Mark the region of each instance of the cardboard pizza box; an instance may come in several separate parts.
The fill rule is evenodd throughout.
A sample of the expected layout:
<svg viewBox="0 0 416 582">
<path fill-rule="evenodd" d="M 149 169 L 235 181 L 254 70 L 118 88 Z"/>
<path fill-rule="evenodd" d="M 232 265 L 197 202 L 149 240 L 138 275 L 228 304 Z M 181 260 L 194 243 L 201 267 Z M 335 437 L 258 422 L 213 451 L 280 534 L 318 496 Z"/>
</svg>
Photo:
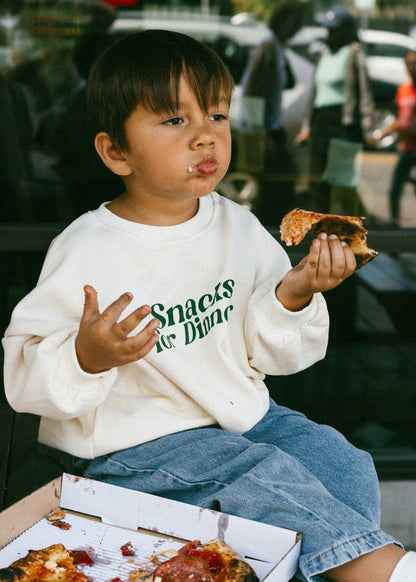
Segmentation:
<svg viewBox="0 0 416 582">
<path fill-rule="evenodd" d="M 127 582 L 128 578 L 127 569 L 133 567 L 122 561 L 119 552 L 122 543 L 131 542 L 142 556 L 151 555 L 157 549 L 177 549 L 188 541 L 197 539 L 204 543 L 218 537 L 239 552 L 252 566 L 261 580 L 265 582 L 288 582 L 296 572 L 302 536 L 296 532 L 183 503 L 64 473 L 60 478 L 54 480 L 0 513 L 0 568 L 6 567 L 13 561 L 25 555 L 29 549 L 39 549 L 55 543 L 62 543 L 69 549 L 92 549 L 97 557 L 97 565 L 84 569 L 85 574 L 98 582 L 104 582 L 116 576 Z M 67 531 L 53 526 L 44 516 L 58 507 L 64 509 L 66 513 L 64 520 L 71 525 Z"/>
</svg>

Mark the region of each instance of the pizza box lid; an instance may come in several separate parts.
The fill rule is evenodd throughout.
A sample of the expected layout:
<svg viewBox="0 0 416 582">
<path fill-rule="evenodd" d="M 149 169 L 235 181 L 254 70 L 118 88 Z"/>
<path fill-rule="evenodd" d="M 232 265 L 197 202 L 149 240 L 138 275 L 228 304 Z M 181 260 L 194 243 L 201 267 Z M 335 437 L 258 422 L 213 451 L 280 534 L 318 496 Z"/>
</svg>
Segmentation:
<svg viewBox="0 0 416 582">
<path fill-rule="evenodd" d="M 82 518 L 133 531 L 139 530 L 154 536 L 174 538 L 185 541 L 198 539 L 203 543 L 218 537 L 236 550 L 250 562 L 255 570 L 257 563 L 261 572 L 267 572 L 263 577 L 264 582 L 287 582 L 296 572 L 300 549 L 301 536 L 296 532 L 183 503 L 64 473 L 62 477 L 48 484 L 0 513 L 0 548 L 8 544 L 37 522 L 50 511 L 58 506 Z M 1 561 L 2 554 L 0 549 L 0 567 L 6 566 Z"/>
</svg>

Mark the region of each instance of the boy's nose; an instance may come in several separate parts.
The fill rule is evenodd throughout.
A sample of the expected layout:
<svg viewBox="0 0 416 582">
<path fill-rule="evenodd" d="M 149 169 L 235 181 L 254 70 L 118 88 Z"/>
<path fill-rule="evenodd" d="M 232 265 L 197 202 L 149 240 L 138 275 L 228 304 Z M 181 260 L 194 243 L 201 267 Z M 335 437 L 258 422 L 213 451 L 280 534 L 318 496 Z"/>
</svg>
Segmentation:
<svg viewBox="0 0 416 582">
<path fill-rule="evenodd" d="M 204 146 L 214 145 L 214 138 L 207 124 L 201 124 L 201 126 L 196 130 L 192 139 L 192 147 L 196 148 L 200 148 Z"/>
</svg>

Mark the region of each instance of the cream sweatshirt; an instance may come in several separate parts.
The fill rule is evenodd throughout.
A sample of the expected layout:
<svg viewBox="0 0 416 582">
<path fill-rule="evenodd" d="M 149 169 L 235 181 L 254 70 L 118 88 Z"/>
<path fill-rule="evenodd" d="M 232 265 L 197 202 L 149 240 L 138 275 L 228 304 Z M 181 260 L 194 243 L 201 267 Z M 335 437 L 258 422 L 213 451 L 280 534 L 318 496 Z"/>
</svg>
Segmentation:
<svg viewBox="0 0 416 582">
<path fill-rule="evenodd" d="M 325 356 L 328 336 L 328 314 L 323 296 L 318 293 L 304 310 L 295 313 L 287 311 L 275 297 L 275 287 L 290 268 L 289 256 L 248 210 L 214 193 L 201 199 L 198 213 L 186 223 L 167 227 L 154 227 L 121 219 L 102 206 L 79 217 L 51 243 L 37 286 L 15 308 L 3 341 L 5 355 L 4 374 L 6 396 L 14 410 L 41 415 L 39 441 L 81 458 L 91 458 L 139 444 L 174 432 L 217 423 L 226 430 L 242 433 L 253 427 L 267 411 L 269 395 L 264 380 L 266 374 L 283 375 L 297 373 Z M 146 357 L 136 362 L 98 374 L 88 374 L 79 367 L 75 351 L 75 340 L 83 309 L 85 284 L 91 284 L 97 291 L 101 311 L 126 291 L 133 292 L 134 299 L 121 317 L 145 303 L 152 305 L 152 314 L 160 320 L 158 343 Z"/>
</svg>

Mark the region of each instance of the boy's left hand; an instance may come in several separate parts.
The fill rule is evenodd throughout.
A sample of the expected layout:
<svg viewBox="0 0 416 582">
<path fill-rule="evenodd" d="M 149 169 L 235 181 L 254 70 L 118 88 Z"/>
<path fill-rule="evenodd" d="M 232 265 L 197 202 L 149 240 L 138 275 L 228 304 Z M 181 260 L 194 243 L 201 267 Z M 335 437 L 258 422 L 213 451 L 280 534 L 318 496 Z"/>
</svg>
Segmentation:
<svg viewBox="0 0 416 582">
<path fill-rule="evenodd" d="M 286 309 L 293 311 L 299 310 L 306 306 L 314 293 L 327 291 L 334 288 L 351 275 L 356 267 L 355 257 L 349 246 L 335 235 L 328 236 L 323 232 L 312 242 L 309 254 L 296 266 L 287 273 L 276 290 L 276 296 Z"/>
</svg>

